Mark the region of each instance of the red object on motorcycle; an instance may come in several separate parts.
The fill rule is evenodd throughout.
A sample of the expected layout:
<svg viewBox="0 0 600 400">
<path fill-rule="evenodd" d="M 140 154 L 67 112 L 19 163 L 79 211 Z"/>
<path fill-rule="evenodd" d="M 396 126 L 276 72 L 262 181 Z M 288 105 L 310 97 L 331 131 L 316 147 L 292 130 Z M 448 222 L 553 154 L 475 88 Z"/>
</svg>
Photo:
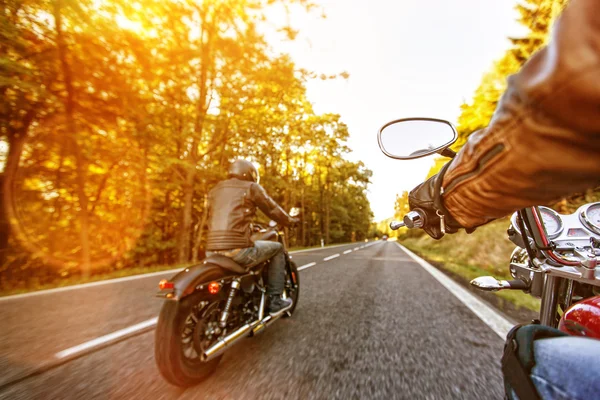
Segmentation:
<svg viewBox="0 0 600 400">
<path fill-rule="evenodd" d="M 221 287 L 220 283 L 216 282 L 211 282 L 208 286 L 208 290 L 210 294 L 216 294 L 220 291 Z"/>
<path fill-rule="evenodd" d="M 170 282 L 166 279 L 162 279 L 159 283 L 159 290 L 172 289 L 174 288 L 174 283 L 172 282 Z"/>
<path fill-rule="evenodd" d="M 581 301 L 575 304 L 564 313 L 559 323 L 559 329 L 564 332 L 570 335 L 587 337 L 591 338 L 600 339 L 600 296 L 596 296 Z"/>
</svg>

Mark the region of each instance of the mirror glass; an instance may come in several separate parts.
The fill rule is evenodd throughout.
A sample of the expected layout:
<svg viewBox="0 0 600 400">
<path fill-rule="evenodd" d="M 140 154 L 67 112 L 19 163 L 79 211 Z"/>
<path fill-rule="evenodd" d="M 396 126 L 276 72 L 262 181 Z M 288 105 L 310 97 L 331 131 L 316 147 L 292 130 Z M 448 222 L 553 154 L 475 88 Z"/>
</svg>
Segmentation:
<svg viewBox="0 0 600 400">
<path fill-rule="evenodd" d="M 456 134 L 454 128 L 449 122 L 441 120 L 415 119 L 406 119 L 400 121 L 394 122 L 387 125 L 380 131 L 379 143 L 382 150 L 385 154 L 391 157 L 405 159 L 409 159 L 421 157 L 432 154 L 452 144 L 456 139 Z"/>
<path fill-rule="evenodd" d="M 294 207 L 290 210 L 289 214 L 290 216 L 295 217 L 299 215 L 300 213 L 300 209 L 298 207 Z"/>
</svg>

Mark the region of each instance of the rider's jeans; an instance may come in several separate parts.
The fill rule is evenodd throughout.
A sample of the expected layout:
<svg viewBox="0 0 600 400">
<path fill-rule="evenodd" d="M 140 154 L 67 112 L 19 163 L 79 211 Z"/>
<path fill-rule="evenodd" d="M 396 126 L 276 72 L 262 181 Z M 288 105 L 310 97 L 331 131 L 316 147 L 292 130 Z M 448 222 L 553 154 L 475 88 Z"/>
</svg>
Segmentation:
<svg viewBox="0 0 600 400">
<path fill-rule="evenodd" d="M 534 356 L 536 364 L 531 372 L 531 378 L 542 399 L 557 399 L 561 400 L 572 399 L 581 400 L 599 398 L 600 394 L 600 340 L 578 337 L 557 337 L 559 338 L 542 339 L 534 341 Z"/>
<path fill-rule="evenodd" d="M 251 247 L 242 249 L 230 258 L 237 263 L 247 268 L 255 266 L 262 262 L 272 258 L 268 273 L 268 277 L 267 294 L 272 295 L 281 295 L 283 291 L 285 283 L 285 258 L 282 244 L 278 242 L 268 241 L 254 241 L 254 247 Z M 207 252 L 208 256 L 213 252 Z"/>
</svg>

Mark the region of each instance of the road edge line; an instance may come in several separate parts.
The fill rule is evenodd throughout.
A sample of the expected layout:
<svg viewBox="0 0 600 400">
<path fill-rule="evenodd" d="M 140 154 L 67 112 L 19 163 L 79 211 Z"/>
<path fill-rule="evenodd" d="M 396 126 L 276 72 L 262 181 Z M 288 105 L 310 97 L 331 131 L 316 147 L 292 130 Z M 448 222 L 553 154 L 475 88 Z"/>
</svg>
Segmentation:
<svg viewBox="0 0 600 400">
<path fill-rule="evenodd" d="M 0 393 L 10 387 L 27 379 L 41 374 L 84 356 L 94 353 L 105 348 L 126 340 L 148 332 L 155 328 L 156 322 L 152 324 L 147 324 L 152 320 L 157 320 L 158 316 L 154 318 L 103 336 L 109 336 L 119 332 L 123 331 L 139 325 L 141 326 L 136 330 L 125 333 L 110 340 L 82 350 L 78 352 L 67 355 L 61 358 L 56 358 L 56 354 L 63 352 L 55 353 L 55 359 L 44 362 L 40 365 L 22 373 L 22 374 L 0 385 Z M 82 345 L 79 345 L 66 350 L 72 349 Z"/>
<path fill-rule="evenodd" d="M 514 324 L 509 321 L 498 313 L 498 312 L 455 282 L 442 272 L 400 244 L 396 242 L 397 246 L 408 255 L 431 275 L 479 318 L 502 339 L 504 340 L 507 334 Z"/>
<path fill-rule="evenodd" d="M 62 359 L 76 356 L 81 353 L 85 353 L 94 349 L 105 345 L 107 346 L 118 341 L 136 334 L 141 331 L 152 328 L 157 324 L 158 317 L 155 317 L 139 323 L 99 337 L 61 351 L 53 355 L 57 359 Z"/>
<path fill-rule="evenodd" d="M 42 295 L 58 293 L 73 290 L 88 288 L 110 284 L 117 283 L 163 275 L 170 274 L 183 270 L 185 268 L 177 268 L 143 274 L 139 274 L 118 278 L 109 279 L 61 287 L 25 293 L 0 297 L 0 302 L 5 301 L 14 300 Z M 291 251 L 289 254 L 295 254 L 309 251 L 322 250 L 351 245 L 351 243 L 325 247 L 318 247 L 307 249 Z"/>
</svg>

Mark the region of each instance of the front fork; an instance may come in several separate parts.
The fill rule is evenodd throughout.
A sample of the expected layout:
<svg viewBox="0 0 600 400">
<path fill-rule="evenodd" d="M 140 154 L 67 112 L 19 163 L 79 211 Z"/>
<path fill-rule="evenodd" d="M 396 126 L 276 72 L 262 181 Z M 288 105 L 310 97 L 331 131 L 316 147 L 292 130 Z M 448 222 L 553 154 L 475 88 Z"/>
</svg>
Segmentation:
<svg viewBox="0 0 600 400">
<path fill-rule="evenodd" d="M 542 296 L 540 311 L 540 322 L 545 325 L 557 328 L 560 321 L 561 316 L 559 312 L 560 307 L 564 312 L 573 304 L 574 284 L 574 280 L 548 275 L 546 278 L 547 279 Z"/>
</svg>

